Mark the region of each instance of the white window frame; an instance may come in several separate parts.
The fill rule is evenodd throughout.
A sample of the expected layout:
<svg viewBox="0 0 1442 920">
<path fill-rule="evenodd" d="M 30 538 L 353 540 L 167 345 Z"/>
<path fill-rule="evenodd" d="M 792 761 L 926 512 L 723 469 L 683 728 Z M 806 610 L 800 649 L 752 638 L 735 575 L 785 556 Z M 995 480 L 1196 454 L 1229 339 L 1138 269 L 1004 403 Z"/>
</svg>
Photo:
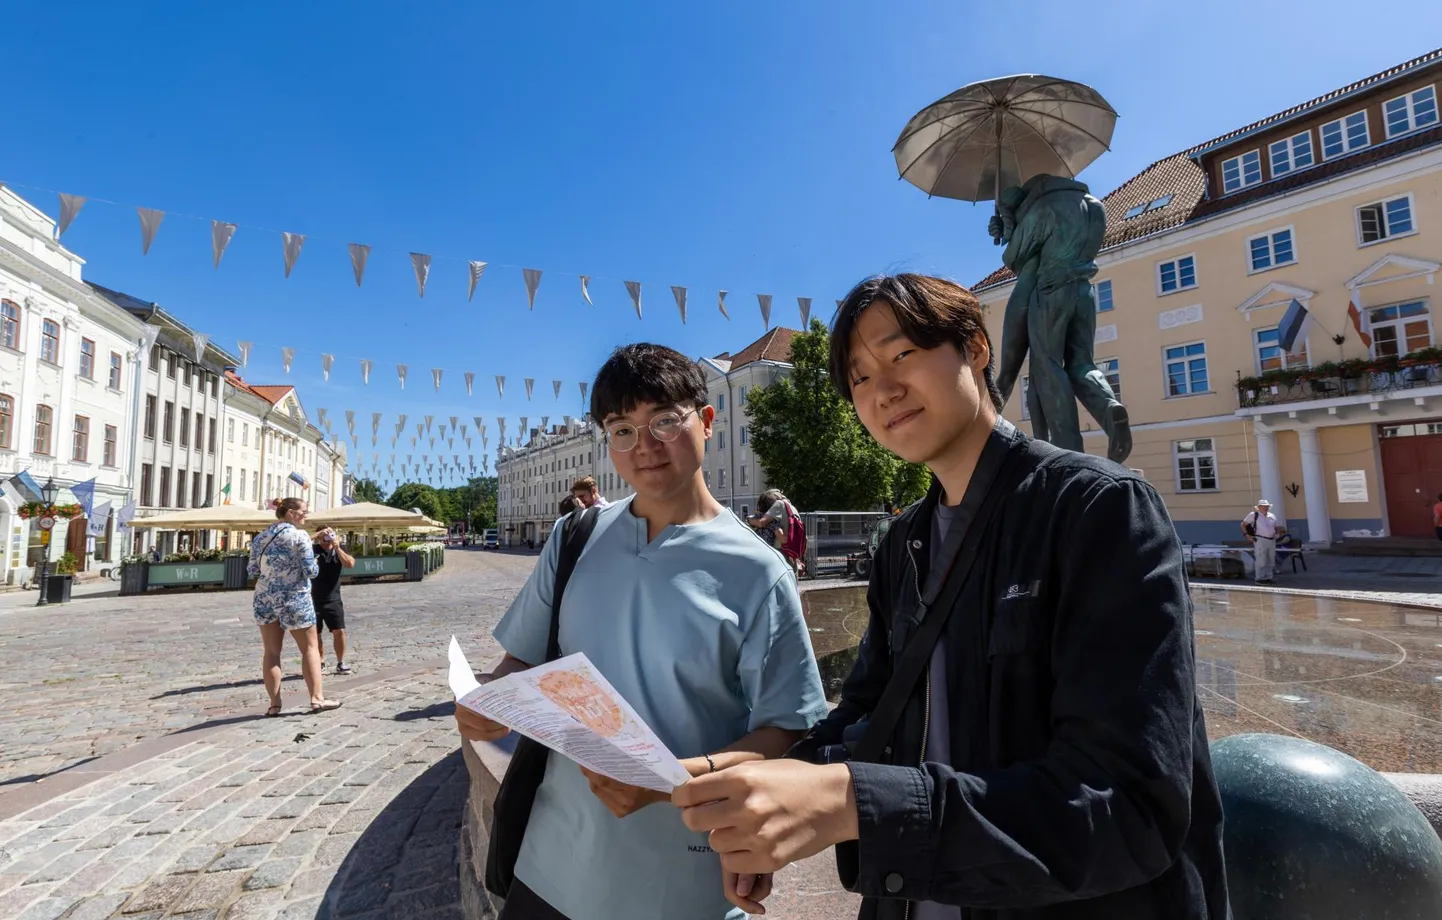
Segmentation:
<svg viewBox="0 0 1442 920">
<path fill-rule="evenodd" d="M 1107 357 L 1095 359 L 1095 364 L 1112 387 L 1114 396 L 1121 402 L 1121 381 L 1120 356 Z M 1116 366 L 1114 374 L 1107 369 L 1108 362 L 1115 362 Z M 1112 376 L 1116 377 L 1115 385 L 1112 384 Z"/>
<path fill-rule="evenodd" d="M 1221 491 L 1220 478 L 1216 441 L 1214 437 L 1180 439 L 1172 442 L 1172 451 L 1174 483 L 1175 493 L 1180 495 L 1213 493 Z M 1214 483 L 1213 488 L 1182 489 L 1182 480 L 1181 461 L 1183 457 L 1192 458 L 1211 457 Z M 1182 451 L 1179 446 L 1185 441 L 1198 442 L 1206 439 L 1210 444 L 1210 449 L 1202 451 Z M 1194 469 L 1194 477 L 1199 487 L 1201 482 L 1200 469 Z"/>
<path fill-rule="evenodd" d="M 1297 236 L 1294 224 L 1283 227 L 1279 227 L 1248 237 L 1245 243 L 1246 258 L 1249 266 L 1248 274 L 1258 274 L 1297 263 Z M 1271 260 L 1269 265 L 1259 268 L 1254 264 L 1252 246 L 1253 242 L 1262 239 L 1267 239 L 1268 253 Z M 1275 235 L 1285 233 L 1289 234 L 1291 250 L 1291 257 L 1289 261 L 1283 262 L 1276 261 Z"/>
<path fill-rule="evenodd" d="M 1169 259 L 1159 261 L 1155 263 L 1154 277 L 1158 296 L 1168 296 L 1182 292 L 1196 289 L 1200 285 L 1198 280 L 1199 274 L 1195 252 L 1178 255 Z M 1171 290 L 1163 290 L 1162 283 L 1162 268 L 1169 264 L 1175 265 L 1179 285 L 1181 280 L 1180 261 L 1191 258 L 1193 282 L 1189 285 L 1180 286 Z"/>
<path fill-rule="evenodd" d="M 1318 132 L 1320 159 L 1324 161 L 1344 157 L 1358 150 L 1364 149 L 1371 145 L 1370 136 L 1370 120 L 1366 109 L 1362 109 L 1326 123 L 1319 128 Z M 1334 125 L 1338 127 L 1341 133 L 1343 147 L 1342 152 L 1330 155 L 1326 154 L 1326 130 Z M 1351 144 L 1349 129 L 1346 122 L 1360 115 L 1363 120 L 1365 139 L 1360 143 L 1355 145 Z"/>
<path fill-rule="evenodd" d="M 1372 246 L 1418 234 L 1417 215 L 1414 195 L 1409 192 L 1354 207 L 1354 221 L 1358 248 Z M 1361 218 L 1361 212 L 1364 208 L 1381 207 L 1384 224 L 1384 232 L 1391 229 L 1386 225 L 1387 217 L 1387 204 L 1406 198 L 1408 205 L 1409 217 L 1412 227 L 1407 231 L 1396 233 L 1385 232 L 1380 238 L 1370 241 L 1363 241 Z"/>
<path fill-rule="evenodd" d="M 1426 310 L 1425 319 L 1427 323 L 1429 347 L 1436 343 L 1435 328 L 1432 319 L 1430 298 L 1412 298 L 1364 308 L 1370 316 L 1371 311 L 1406 305 L 1421 302 Z M 1418 317 L 1400 317 L 1395 320 L 1388 320 L 1369 325 L 1372 331 L 1373 344 L 1370 350 L 1372 359 L 1378 358 L 1377 349 L 1380 338 L 1376 333 L 1379 328 L 1392 327 L 1397 328 L 1399 346 L 1405 345 L 1405 325 L 1409 322 L 1415 322 Z M 1410 351 L 1399 347 L 1398 358 Z"/>
<path fill-rule="evenodd" d="M 1310 129 L 1268 144 L 1268 164 L 1273 179 L 1313 167 L 1319 162 L 1317 142 Z M 1306 139 L 1310 162 L 1301 166 L 1296 165 L 1298 141 L 1302 138 Z M 1277 146 L 1286 146 L 1287 169 L 1279 171 L 1277 167 Z"/>
<path fill-rule="evenodd" d="M 1263 347 L 1260 337 L 1266 333 L 1278 331 L 1280 327 L 1275 325 L 1254 330 L 1252 338 L 1254 365 L 1257 374 L 1268 373 L 1263 369 L 1261 351 Z M 1303 338 L 1300 343 L 1304 346 L 1306 361 L 1297 363 L 1292 360 L 1296 356 L 1296 352 L 1282 352 L 1282 370 L 1310 367 L 1310 345 L 1309 336 Z M 1275 346 L 1280 350 L 1280 342 Z"/>
<path fill-rule="evenodd" d="M 1220 165 L 1220 173 L 1223 195 L 1231 194 L 1261 183 L 1264 178 L 1261 153 L 1260 149 L 1253 149 L 1223 160 Z M 1229 186 L 1226 175 L 1229 164 L 1237 163 L 1237 172 L 1238 180 L 1236 186 Z M 1246 161 L 1248 157 L 1256 157 L 1256 178 L 1251 181 L 1247 180 Z"/>
<path fill-rule="evenodd" d="M 1115 291 L 1112 279 L 1107 279 L 1098 280 L 1094 282 L 1094 294 L 1096 301 L 1098 314 L 1106 312 L 1112 312 L 1115 308 Z M 1103 310 L 1101 293 L 1103 285 L 1105 285 L 1108 293 L 1108 300 L 1111 305 Z"/>
<path fill-rule="evenodd" d="M 1384 130 L 1388 139 L 1405 135 L 1442 123 L 1442 101 L 1439 96 L 1435 83 L 1413 90 L 1388 100 L 1382 106 Z M 1428 90 L 1432 92 L 1434 118 L 1432 122 L 1421 126 L 1416 125 L 1415 96 Z M 1388 108 L 1399 100 L 1405 103 L 1408 125 L 1406 129 L 1392 132 Z"/>
<path fill-rule="evenodd" d="M 1205 339 L 1199 339 L 1163 345 L 1161 360 L 1163 372 L 1163 390 L 1165 399 L 1180 399 L 1208 395 L 1214 393 L 1214 381 L 1210 368 Z M 1174 394 L 1170 393 L 1170 375 L 1168 363 L 1174 360 L 1167 357 L 1167 350 L 1175 348 L 1187 348 L 1194 345 L 1201 345 L 1203 349 L 1200 358 L 1206 363 L 1207 389 L 1200 391 L 1190 390 L 1191 376 L 1190 367 L 1186 367 L 1188 389 L 1184 393 Z M 1198 356 L 1184 356 L 1180 360 L 1186 365 Z"/>
</svg>

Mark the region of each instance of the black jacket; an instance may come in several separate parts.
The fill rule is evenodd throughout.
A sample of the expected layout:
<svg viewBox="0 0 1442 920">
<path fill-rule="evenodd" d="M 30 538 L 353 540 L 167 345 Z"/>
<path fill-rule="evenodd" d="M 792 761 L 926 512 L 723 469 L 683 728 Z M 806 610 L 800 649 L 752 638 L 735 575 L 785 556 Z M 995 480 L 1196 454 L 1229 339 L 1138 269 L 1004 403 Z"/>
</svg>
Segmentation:
<svg viewBox="0 0 1442 920">
<path fill-rule="evenodd" d="M 860 840 L 836 848 L 842 883 L 865 898 L 861 920 L 905 918 L 908 901 L 929 900 L 961 905 L 968 920 L 1222 920 L 1229 917 L 1222 851 L 1222 814 L 1195 684 L 1192 612 L 1178 538 L 1159 495 L 1140 477 L 1105 460 L 1056 448 L 1004 427 L 992 437 L 1009 438 L 1007 463 L 1026 463 L 1028 472 L 983 533 L 978 557 L 946 627 L 952 766 L 922 762 L 928 678 L 920 679 L 887 753 L 888 764 L 851 763 L 860 823 Z M 927 497 L 903 513 L 881 543 L 868 592 L 870 623 L 837 708 L 800 743 L 792 755 L 819 761 L 832 746 L 857 740 L 912 630 L 930 558 L 931 518 L 941 490 L 935 483 Z"/>
</svg>

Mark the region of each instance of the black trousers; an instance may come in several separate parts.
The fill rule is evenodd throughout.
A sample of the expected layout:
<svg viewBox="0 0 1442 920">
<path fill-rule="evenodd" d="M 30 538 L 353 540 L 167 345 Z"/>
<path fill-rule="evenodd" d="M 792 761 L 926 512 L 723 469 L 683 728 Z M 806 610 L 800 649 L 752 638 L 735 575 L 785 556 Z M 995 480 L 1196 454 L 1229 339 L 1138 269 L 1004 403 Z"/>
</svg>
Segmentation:
<svg viewBox="0 0 1442 920">
<path fill-rule="evenodd" d="M 506 900 L 498 920 L 570 920 L 518 880 L 513 880 L 509 896 Z"/>
</svg>

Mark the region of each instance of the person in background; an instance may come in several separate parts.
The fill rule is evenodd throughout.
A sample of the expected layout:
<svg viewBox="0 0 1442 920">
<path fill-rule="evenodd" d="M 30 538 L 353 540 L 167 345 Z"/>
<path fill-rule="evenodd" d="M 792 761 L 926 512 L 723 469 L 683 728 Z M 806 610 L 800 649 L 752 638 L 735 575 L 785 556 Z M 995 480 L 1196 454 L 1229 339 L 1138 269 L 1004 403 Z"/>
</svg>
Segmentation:
<svg viewBox="0 0 1442 920">
<path fill-rule="evenodd" d="M 337 660 L 336 673 L 349 675 L 351 668 L 346 662 L 347 646 L 344 609 L 340 586 L 342 570 L 355 566 L 355 558 L 346 552 L 337 533 L 330 527 L 315 533 L 313 548 L 319 574 L 312 580 L 311 589 L 317 620 L 316 630 L 317 646 L 322 668 L 324 664 L 323 627 L 330 630 Z"/>
<path fill-rule="evenodd" d="M 573 484 L 571 491 L 572 496 L 580 503 L 581 507 L 588 508 L 594 505 L 604 508 L 610 504 L 605 498 L 600 495 L 597 482 L 593 476 L 586 476 L 576 480 Z"/>
<path fill-rule="evenodd" d="M 764 539 L 782 553 L 795 574 L 800 572 L 801 560 L 786 551 L 786 545 L 790 516 L 788 509 L 795 514 L 795 509 L 779 488 L 765 490 L 758 498 L 758 509 L 766 509 L 748 518 L 747 522 L 762 535 Z"/>
<path fill-rule="evenodd" d="M 1254 546 L 1255 564 L 1255 579 L 1257 584 L 1273 584 L 1276 570 L 1276 554 L 1278 538 L 1285 530 L 1270 512 L 1270 502 L 1264 498 L 1258 501 L 1254 510 L 1247 515 L 1241 523 L 1242 532 Z"/>
<path fill-rule="evenodd" d="M 263 644 L 263 680 L 270 704 L 266 717 L 277 717 L 281 711 L 281 654 L 286 631 L 290 633 L 302 655 L 302 672 L 310 697 L 310 712 L 315 713 L 340 708 L 340 701 L 326 700 L 323 695 L 321 662 L 316 635 L 316 615 L 311 593 L 311 580 L 319 574 L 313 548 L 314 538 L 301 529 L 308 514 L 306 500 L 292 497 L 279 500 L 274 507 L 278 521 L 253 539 L 247 571 L 256 582 L 253 600 L 253 614 L 261 633 Z"/>
</svg>

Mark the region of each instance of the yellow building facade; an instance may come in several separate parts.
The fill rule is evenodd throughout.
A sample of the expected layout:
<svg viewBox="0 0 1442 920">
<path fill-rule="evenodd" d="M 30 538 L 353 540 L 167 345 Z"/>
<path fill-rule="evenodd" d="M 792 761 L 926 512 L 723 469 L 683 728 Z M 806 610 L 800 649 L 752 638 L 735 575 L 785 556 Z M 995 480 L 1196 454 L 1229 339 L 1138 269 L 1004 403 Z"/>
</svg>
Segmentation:
<svg viewBox="0 0 1442 920">
<path fill-rule="evenodd" d="M 1267 498 L 1292 532 L 1310 543 L 1383 536 L 1434 537 L 1432 506 L 1442 495 L 1442 355 L 1434 310 L 1442 309 L 1436 278 L 1442 271 L 1442 126 L 1439 120 L 1440 50 L 1155 163 L 1106 197 L 1108 231 L 1095 280 L 1099 307 L 1094 355 L 1129 409 L 1135 445 L 1126 465 L 1141 471 L 1166 499 L 1182 540 L 1195 544 L 1238 539 L 1240 521 L 1258 499 Z M 1001 320 L 1015 278 L 1003 269 L 976 285 L 998 350 Z M 1305 333 L 1286 354 L 1278 347 L 1278 327 L 1293 300 L 1310 314 Z M 1013 394 L 1004 414 L 1025 427 L 1023 384 Z M 1105 437 L 1092 420 L 1084 437 L 1088 452 L 1105 454 Z"/>
</svg>

